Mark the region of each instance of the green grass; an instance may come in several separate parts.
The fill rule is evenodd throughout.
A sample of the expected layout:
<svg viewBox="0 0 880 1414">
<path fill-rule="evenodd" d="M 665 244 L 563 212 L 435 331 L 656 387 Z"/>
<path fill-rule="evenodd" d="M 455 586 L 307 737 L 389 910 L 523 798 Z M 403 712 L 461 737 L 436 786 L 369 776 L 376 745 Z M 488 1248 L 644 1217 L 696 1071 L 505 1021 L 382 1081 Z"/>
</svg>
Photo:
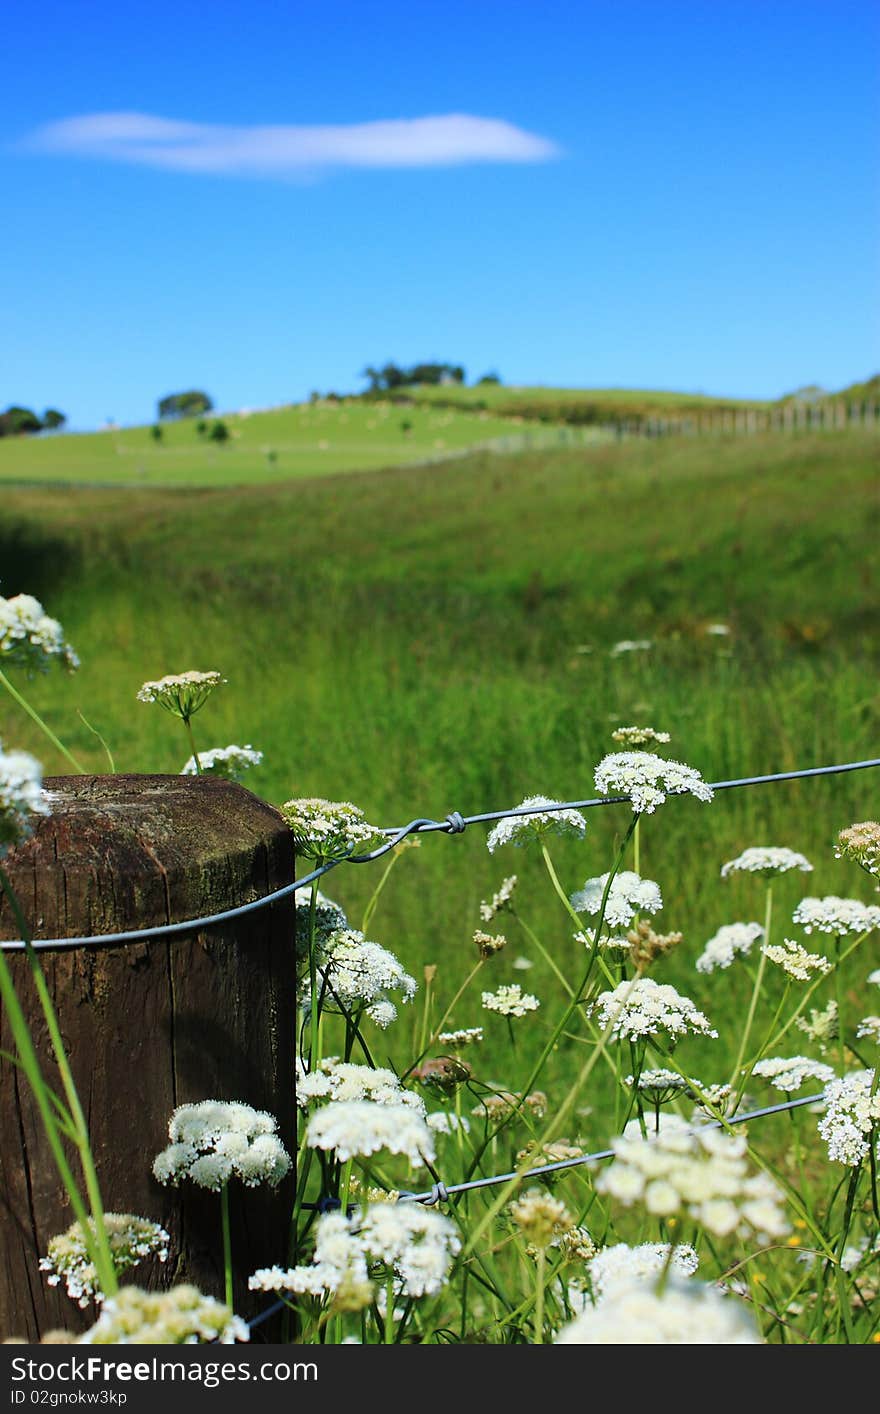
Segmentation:
<svg viewBox="0 0 880 1414">
<path fill-rule="evenodd" d="M 712 780 L 880 755 L 876 636 L 878 489 L 875 440 L 853 433 L 721 442 L 639 442 L 513 457 L 478 455 L 434 467 L 400 468 L 238 489 L 179 490 L 10 487 L 4 492 L 0 536 L 1 592 L 34 592 L 63 623 L 84 664 L 74 679 L 51 676 L 23 685 L 58 733 L 92 769 L 106 769 L 101 747 L 76 715 L 77 707 L 111 745 L 117 770 L 177 772 L 190 752 L 178 723 L 134 699 L 142 680 L 192 667 L 220 669 L 229 680 L 194 722 L 201 746 L 251 743 L 266 754 L 247 784 L 269 800 L 312 794 L 354 800 L 379 824 L 504 808 L 535 792 L 568 799 L 593 796 L 592 772 L 618 724 L 647 723 L 672 732 L 670 751 Z M 719 883 L 719 865 L 749 844 L 787 844 L 814 859 L 815 875 L 779 884 L 777 914 L 783 920 L 802 892 L 867 895 L 864 875 L 831 856 L 836 831 L 856 820 L 877 817 L 879 776 L 863 774 L 722 793 L 711 806 L 673 800 L 645 823 L 641 867 L 664 887 L 663 926 L 684 931 L 685 945 L 660 971 L 687 990 L 695 956 L 720 923 L 758 916 L 761 884 Z M 520 909 L 567 971 L 579 964 L 568 921 L 549 891 L 538 859 L 513 848 L 489 857 L 483 828 L 456 838 L 430 836 L 397 863 L 370 931 L 414 972 L 436 963 L 439 995 L 448 1000 L 471 963 L 479 902 L 516 871 Z M 614 807 L 590 812 L 587 842 L 562 841 L 553 854 L 568 889 L 607 869 L 628 811 Z M 526 975 L 512 970 L 510 959 L 533 951 L 512 925 L 510 949 L 491 965 L 491 984 L 520 979 L 550 1003 L 557 982 L 540 958 Z M 378 878 L 378 867 L 347 867 L 326 884 L 356 922 Z M 0 706 L 2 741 L 36 751 L 50 773 L 63 764 L 5 700 Z M 719 1008 L 733 1017 L 744 1004 L 735 981 L 719 991 Z M 499 1023 L 496 1078 L 509 1081 L 506 1033 Z M 618 639 L 652 639 L 648 652 L 611 655 Z M 517 1067 L 528 1060 L 542 1032 L 523 1030 Z M 454 1025 L 474 1025 L 482 1019 L 473 1000 L 455 1014 Z M 378 1062 L 395 1039 L 376 1034 Z M 706 633 L 714 621 L 730 625 L 728 637 Z"/>
<path fill-rule="evenodd" d="M 142 487 L 283 484 L 293 479 L 435 459 L 520 430 L 517 423 L 508 417 L 476 411 L 413 407 L 404 410 L 389 403 L 366 403 L 353 399 L 324 401 L 247 414 L 222 415 L 231 433 L 228 442 L 219 445 L 196 431 L 197 418 L 163 424 L 162 442 L 156 443 L 148 426 L 89 433 L 0 439 L 0 482 L 63 482 Z M 209 428 L 216 417 L 206 419 Z"/>
</svg>

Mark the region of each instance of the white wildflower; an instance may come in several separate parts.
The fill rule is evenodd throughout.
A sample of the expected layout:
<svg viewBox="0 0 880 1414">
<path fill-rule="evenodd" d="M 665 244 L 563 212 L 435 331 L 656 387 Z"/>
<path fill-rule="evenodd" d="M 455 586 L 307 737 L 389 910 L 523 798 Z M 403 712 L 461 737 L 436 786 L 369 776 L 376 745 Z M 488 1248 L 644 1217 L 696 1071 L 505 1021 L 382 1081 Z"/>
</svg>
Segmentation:
<svg viewBox="0 0 880 1414">
<path fill-rule="evenodd" d="M 870 973 L 866 979 L 869 984 L 880 986 L 880 969 L 876 969 Z"/>
<path fill-rule="evenodd" d="M 285 1269 L 276 1266 L 257 1270 L 249 1279 L 249 1289 L 267 1292 L 303 1294 L 321 1297 L 336 1292 L 345 1284 L 368 1283 L 368 1273 L 365 1255 L 354 1226 L 347 1216 L 338 1211 L 321 1215 L 317 1220 L 314 1257 L 311 1264 Z"/>
<path fill-rule="evenodd" d="M 839 1033 L 838 1014 L 838 1006 L 836 1000 L 830 1000 L 823 1009 L 810 1008 L 809 1018 L 800 1016 L 796 1018 L 796 1026 L 818 1045 L 821 1053 L 825 1054 L 830 1043 L 836 1039 Z"/>
<path fill-rule="evenodd" d="M 438 1111 L 427 1114 L 427 1122 L 429 1129 L 438 1134 L 451 1135 L 459 1133 L 470 1133 L 470 1123 L 466 1116 L 458 1116 L 454 1113 L 449 1111 Z"/>
<path fill-rule="evenodd" d="M 687 1077 L 665 1068 L 641 1070 L 637 1080 L 633 1075 L 627 1076 L 625 1082 L 631 1088 L 635 1085 L 639 1092 L 653 1105 L 661 1105 L 674 1098 L 691 1098 L 701 1105 L 719 1106 L 729 1097 L 731 1089 L 729 1084 L 705 1083 L 692 1077 Z"/>
<path fill-rule="evenodd" d="M 662 899 L 659 886 L 652 880 L 642 878 L 634 871 L 622 870 L 614 876 L 608 894 L 603 922 L 610 928 L 628 927 L 636 915 L 642 913 L 654 914 L 662 908 Z M 582 889 L 571 895 L 571 904 L 576 912 L 595 915 L 600 912 L 602 899 L 609 877 L 609 872 L 600 876 L 588 879 Z"/>
<path fill-rule="evenodd" d="M 138 701 L 146 703 L 156 703 L 185 722 L 189 721 L 204 704 L 215 688 L 227 681 L 219 672 L 190 670 L 181 674 L 167 675 L 161 679 L 145 682 L 135 696 Z"/>
<path fill-rule="evenodd" d="M 30 673 L 46 670 L 52 661 L 56 661 L 70 672 L 79 667 L 79 659 L 71 646 L 66 642 L 62 626 L 46 614 L 40 602 L 31 595 L 21 594 L 8 598 L 0 597 L 0 660 L 17 667 L 22 667 Z"/>
<path fill-rule="evenodd" d="M 847 859 L 857 863 L 867 872 L 875 877 L 880 877 L 880 824 L 876 821 L 863 821 L 840 831 L 834 851 L 835 857 L 839 859 Z"/>
<path fill-rule="evenodd" d="M 874 1015 L 870 1015 L 863 1018 L 858 1024 L 856 1034 L 856 1039 L 872 1039 L 875 1043 L 880 1044 L 880 1016 Z"/>
<path fill-rule="evenodd" d="M 540 1002 L 533 994 L 523 993 L 518 983 L 499 987 L 495 993 L 488 991 L 482 992 L 482 1006 L 487 1010 L 514 1017 L 520 1017 L 539 1008 Z"/>
<path fill-rule="evenodd" d="M 799 942 L 785 938 L 781 944 L 764 944 L 761 950 L 768 960 L 779 966 L 794 980 L 809 981 L 813 973 L 824 975 L 831 971 L 832 963 L 822 955 L 809 953 Z"/>
<path fill-rule="evenodd" d="M 718 1033 L 690 999 L 681 995 L 669 984 L 660 984 L 648 977 L 638 977 L 620 983 L 614 990 L 601 993 L 590 1008 L 603 1028 L 611 1025 L 612 1038 L 620 1039 L 664 1033 L 673 1039 L 691 1032 L 717 1038 Z"/>
<path fill-rule="evenodd" d="M 708 636 L 718 636 L 722 637 L 729 636 L 731 632 L 730 626 L 722 622 L 715 622 L 706 625 L 704 631 Z"/>
<path fill-rule="evenodd" d="M 801 900 L 793 914 L 793 922 L 801 925 L 808 934 L 815 930 L 839 936 L 851 933 L 858 934 L 868 932 L 880 926 L 880 905 L 867 905 L 856 899 L 827 896 L 823 898 L 808 897 Z"/>
<path fill-rule="evenodd" d="M 826 1110 L 818 1125 L 820 1135 L 826 1141 L 830 1158 L 850 1166 L 857 1166 L 867 1156 L 880 1122 L 880 1091 L 871 1092 L 875 1074 L 873 1070 L 861 1070 L 831 1081 L 825 1090 Z"/>
<path fill-rule="evenodd" d="M 311 1147 L 335 1151 L 338 1159 L 343 1162 L 355 1157 L 366 1157 L 381 1150 L 406 1156 L 412 1165 L 417 1166 L 426 1161 L 433 1162 L 435 1155 L 434 1138 L 425 1120 L 412 1106 L 378 1105 L 365 1100 L 361 1101 L 332 1101 L 316 1111 L 309 1120 L 305 1143 Z"/>
<path fill-rule="evenodd" d="M 368 1100 L 381 1105 L 408 1105 L 424 1115 L 425 1108 L 423 1100 L 415 1092 L 404 1089 L 396 1074 L 391 1069 L 370 1067 L 329 1057 L 322 1060 L 316 1072 L 306 1072 L 298 1062 L 296 1082 L 296 1100 L 299 1107 L 305 1110 L 314 1100 L 352 1101 Z"/>
<path fill-rule="evenodd" d="M 332 802 L 323 798 L 290 799 L 280 807 L 281 813 L 293 833 L 295 850 L 298 856 L 325 860 L 341 858 L 376 839 L 381 832 L 366 822 L 363 811 L 349 802 Z"/>
<path fill-rule="evenodd" d="M 748 847 L 740 855 L 724 864 L 721 869 L 721 877 L 725 879 L 736 872 L 757 873 L 765 877 L 770 877 L 794 870 L 805 872 L 811 872 L 813 867 L 803 854 L 784 847 L 769 847 Z"/>
<path fill-rule="evenodd" d="M 668 1262 L 670 1272 L 683 1278 L 692 1276 L 697 1269 L 699 1259 L 693 1247 L 686 1244 L 677 1245 L 670 1256 L 670 1244 L 646 1242 L 633 1247 L 620 1243 L 600 1249 L 589 1262 L 589 1275 L 594 1297 L 598 1301 L 606 1297 L 611 1290 L 623 1283 L 634 1281 L 644 1282 L 651 1277 L 658 1276 Z"/>
<path fill-rule="evenodd" d="M 537 1249 L 545 1249 L 573 1228 L 575 1220 L 563 1202 L 542 1188 L 535 1187 L 528 1190 L 517 1199 L 508 1205 L 509 1214 L 529 1244 Z"/>
<path fill-rule="evenodd" d="M 706 944 L 704 950 L 696 962 L 696 970 L 702 973 L 708 973 L 718 969 L 727 969 L 738 954 L 748 955 L 755 941 L 764 935 L 764 929 L 756 922 L 737 922 L 732 924 L 722 926 Z"/>
<path fill-rule="evenodd" d="M 706 803 L 713 799 L 713 791 L 696 770 L 678 761 L 664 759 L 645 751 L 625 751 L 605 756 L 596 768 L 594 776 L 597 789 L 605 795 L 618 794 L 629 797 L 634 813 L 652 813 L 671 794 L 688 793 Z"/>
<path fill-rule="evenodd" d="M 482 1026 L 438 1033 L 438 1043 L 455 1049 L 484 1041 L 484 1030 Z"/>
<path fill-rule="evenodd" d="M 613 740 L 619 744 L 629 749 L 636 748 L 649 744 L 668 744 L 671 740 L 669 732 L 658 731 L 651 727 L 627 726 L 615 729 L 611 734 Z"/>
<path fill-rule="evenodd" d="M 504 879 L 501 885 L 489 901 L 481 901 L 479 908 L 481 920 L 485 922 L 491 921 L 497 913 L 508 907 L 517 883 L 517 876 L 513 875 Z"/>
<path fill-rule="evenodd" d="M 278 1185 L 290 1170 L 292 1160 L 277 1135 L 277 1122 L 273 1116 L 240 1102 L 204 1101 L 180 1106 L 172 1113 L 168 1131 L 171 1142 L 154 1160 L 153 1173 L 158 1182 L 176 1184 L 187 1178 L 202 1187 L 218 1191 L 234 1176 L 250 1188 L 265 1182 L 273 1187 Z"/>
<path fill-rule="evenodd" d="M 437 1294 L 446 1280 L 453 1258 L 460 1251 L 461 1243 L 454 1223 L 447 1217 L 418 1203 L 409 1202 L 394 1204 L 371 1204 L 360 1219 L 359 1238 L 366 1254 L 392 1268 L 401 1285 L 400 1294 L 411 1297 Z"/>
<path fill-rule="evenodd" d="M 776 1088 L 784 1092 L 792 1092 L 800 1088 L 808 1080 L 816 1080 L 822 1087 L 834 1078 L 835 1073 L 832 1067 L 824 1063 L 802 1056 L 788 1057 L 773 1057 L 760 1060 L 754 1067 L 752 1073 L 756 1077 L 766 1079 Z"/>
<path fill-rule="evenodd" d="M 193 1285 L 178 1285 L 165 1292 L 147 1292 L 133 1286 L 125 1286 L 105 1302 L 98 1320 L 78 1341 L 83 1344 L 185 1344 L 208 1343 L 230 1344 L 250 1341 L 249 1327 L 224 1304 L 203 1294 Z"/>
<path fill-rule="evenodd" d="M 381 946 L 364 938 L 361 932 L 351 929 L 340 929 L 330 935 L 324 946 L 324 952 L 317 969 L 325 984 L 325 1005 L 332 1005 L 334 1001 L 349 1010 L 363 1010 L 378 1025 L 385 1027 L 397 1016 L 396 1008 L 387 994 L 389 990 L 400 993 L 403 1004 L 411 1000 L 417 988 L 416 980 L 407 973 L 393 954 Z"/>
<path fill-rule="evenodd" d="M 616 1158 L 596 1180 L 596 1189 L 630 1206 L 635 1202 L 657 1217 L 683 1215 L 720 1237 L 731 1235 L 767 1241 L 784 1235 L 790 1230 L 784 1214 L 784 1194 L 764 1172 L 749 1173 L 747 1140 L 742 1132 L 732 1135 L 711 1126 L 692 1127 L 675 1114 L 663 1114 L 658 1131 L 643 1139 L 638 1121 L 630 1121 L 623 1134 L 611 1140 Z"/>
<path fill-rule="evenodd" d="M 740 1304 L 710 1285 L 672 1277 L 661 1293 L 641 1281 L 620 1282 L 596 1307 L 588 1307 L 572 1322 L 562 1328 L 556 1338 L 559 1344 L 694 1344 L 719 1345 L 764 1343 L 756 1326 Z"/>
<path fill-rule="evenodd" d="M 558 802 L 544 796 L 527 797 L 517 809 L 528 809 L 531 814 L 507 816 L 497 822 L 487 838 L 487 847 L 491 853 L 507 843 L 522 847 L 549 834 L 573 835 L 577 838 L 582 839 L 586 831 L 586 820 L 578 810 L 561 807 Z"/>
<path fill-rule="evenodd" d="M 47 1257 L 40 1259 L 39 1269 L 47 1273 L 47 1284 L 55 1287 L 63 1278 L 68 1296 L 84 1309 L 92 1299 L 99 1303 L 104 1299 L 95 1266 L 89 1254 L 81 1224 L 76 1220 L 63 1233 L 49 1240 Z M 155 1255 L 161 1263 L 168 1258 L 170 1236 L 160 1225 L 134 1215 L 108 1212 L 104 1214 L 104 1224 L 115 1271 L 119 1275 L 150 1255 Z M 89 1216 L 88 1223 L 93 1238 L 95 1233 L 95 1220 Z"/>
<path fill-rule="evenodd" d="M 198 753 L 198 771 L 193 755 L 188 759 L 181 771 L 181 775 L 209 775 L 238 782 L 251 767 L 258 766 L 263 758 L 263 753 L 255 750 L 249 745 L 245 746 L 230 745 L 223 748 L 215 748 Z"/>
<path fill-rule="evenodd" d="M 615 643 L 609 651 L 610 656 L 619 656 L 623 654 L 650 650 L 653 645 L 653 641 L 648 639 L 632 640 L 625 639 Z"/>
<path fill-rule="evenodd" d="M 42 767 L 36 759 L 23 751 L 5 751 L 0 742 L 0 860 L 8 849 L 26 839 L 32 831 L 34 816 L 50 815 L 50 807 L 42 786 Z"/>
</svg>

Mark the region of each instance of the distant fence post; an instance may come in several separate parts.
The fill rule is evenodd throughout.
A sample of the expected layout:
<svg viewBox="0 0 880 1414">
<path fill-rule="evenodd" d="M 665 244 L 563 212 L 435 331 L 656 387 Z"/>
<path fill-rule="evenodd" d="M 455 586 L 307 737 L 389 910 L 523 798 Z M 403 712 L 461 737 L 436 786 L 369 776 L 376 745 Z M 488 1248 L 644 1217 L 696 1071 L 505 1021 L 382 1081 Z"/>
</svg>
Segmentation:
<svg viewBox="0 0 880 1414">
<path fill-rule="evenodd" d="M 105 1208 L 159 1221 L 172 1235 L 168 1264 L 147 1261 L 125 1280 L 154 1288 L 188 1280 L 222 1300 L 223 1270 L 219 1197 L 191 1184 L 164 1188 L 151 1177 L 152 1158 L 167 1144 L 167 1121 L 176 1105 L 208 1099 L 240 1100 L 276 1115 L 282 1140 L 293 1155 L 294 1012 L 293 896 L 205 931 L 118 945 L 42 949 L 40 956 L 88 1123 Z M 40 822 L 32 838 L 7 856 L 6 869 L 36 939 L 113 933 L 213 914 L 264 895 L 294 880 L 293 838 L 278 812 L 238 785 L 209 777 L 120 775 L 48 778 L 52 814 Z M 36 1267 L 50 1240 L 73 1220 L 29 1089 L 16 1066 L 0 1058 L 0 1339 L 15 1336 L 34 1342 L 49 1328 L 83 1329 L 96 1315 L 80 1311 L 60 1287 L 49 1287 Z M 257 1267 L 285 1261 L 291 1179 L 275 1191 L 230 1184 L 236 1312 L 249 1317 L 259 1308 L 246 1278 Z M 20 951 L 5 952 L 50 1086 L 61 1090 L 26 958 Z M 19 936 L 6 901 L 0 910 L 0 939 Z M 14 1051 L 6 1016 L 0 1018 L 0 1048 Z"/>
</svg>

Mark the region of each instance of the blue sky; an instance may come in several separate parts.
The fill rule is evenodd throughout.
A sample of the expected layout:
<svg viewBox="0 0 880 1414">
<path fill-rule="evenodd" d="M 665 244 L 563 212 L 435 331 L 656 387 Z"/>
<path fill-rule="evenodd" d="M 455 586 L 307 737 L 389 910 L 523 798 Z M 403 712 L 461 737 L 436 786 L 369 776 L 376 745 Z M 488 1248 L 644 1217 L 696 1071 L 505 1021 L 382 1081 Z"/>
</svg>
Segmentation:
<svg viewBox="0 0 880 1414">
<path fill-rule="evenodd" d="M 266 406 L 307 397 L 311 390 L 358 390 L 365 363 L 438 359 L 464 364 L 471 379 L 493 368 L 510 384 L 650 387 L 772 398 L 807 382 L 837 388 L 878 370 L 878 68 L 880 8 L 866 0 L 601 0 L 445 0 L 444 4 L 318 0 L 65 2 L 7 13 L 0 150 L 4 194 L 0 405 L 59 406 L 79 428 L 151 420 L 159 396 L 184 387 L 204 387 L 220 409 Z"/>
</svg>

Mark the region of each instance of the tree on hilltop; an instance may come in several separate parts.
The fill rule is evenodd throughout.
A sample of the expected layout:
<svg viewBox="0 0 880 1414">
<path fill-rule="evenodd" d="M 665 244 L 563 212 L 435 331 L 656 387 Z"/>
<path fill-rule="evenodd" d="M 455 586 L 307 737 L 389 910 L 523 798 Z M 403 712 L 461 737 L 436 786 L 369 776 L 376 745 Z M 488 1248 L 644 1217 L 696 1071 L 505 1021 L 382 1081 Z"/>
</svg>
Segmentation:
<svg viewBox="0 0 880 1414">
<path fill-rule="evenodd" d="M 195 416 L 201 416 L 213 410 L 213 402 L 205 392 L 198 390 L 190 390 L 168 395 L 159 400 L 157 406 L 159 420 L 167 420 Z"/>
</svg>

